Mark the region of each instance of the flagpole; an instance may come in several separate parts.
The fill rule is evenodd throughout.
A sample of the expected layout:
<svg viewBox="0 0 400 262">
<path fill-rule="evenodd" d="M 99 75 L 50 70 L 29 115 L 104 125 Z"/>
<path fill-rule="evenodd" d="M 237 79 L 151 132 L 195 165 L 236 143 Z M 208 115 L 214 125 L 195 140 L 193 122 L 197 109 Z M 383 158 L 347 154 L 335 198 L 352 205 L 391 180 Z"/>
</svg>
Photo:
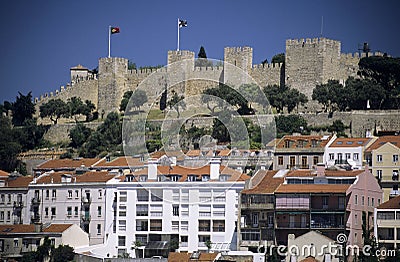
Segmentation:
<svg viewBox="0 0 400 262">
<path fill-rule="evenodd" d="M 111 40 L 111 26 L 110 24 L 108 31 L 108 58 L 112 57 L 110 55 L 110 48 L 111 44 L 109 43 L 111 43 L 110 38 Z"/>
<path fill-rule="evenodd" d="M 180 30 L 179 25 L 179 19 L 178 17 L 177 26 L 177 51 L 179 51 L 179 30 L 180 32 L 179 28 Z"/>
</svg>

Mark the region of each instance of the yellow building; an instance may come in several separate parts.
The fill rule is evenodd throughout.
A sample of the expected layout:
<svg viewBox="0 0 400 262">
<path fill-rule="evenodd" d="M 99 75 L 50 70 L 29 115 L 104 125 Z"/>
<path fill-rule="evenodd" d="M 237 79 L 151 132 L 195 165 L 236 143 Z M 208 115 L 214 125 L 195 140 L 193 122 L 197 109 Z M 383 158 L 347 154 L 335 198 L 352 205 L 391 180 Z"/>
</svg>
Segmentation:
<svg viewBox="0 0 400 262">
<path fill-rule="evenodd" d="M 371 172 L 375 175 L 384 191 L 384 201 L 388 200 L 393 197 L 400 195 L 399 184 L 399 174 L 400 164 L 399 160 L 400 150 L 400 136 L 385 136 L 377 139 L 372 145 L 367 148 L 366 153 L 366 159 L 371 168 Z"/>
</svg>

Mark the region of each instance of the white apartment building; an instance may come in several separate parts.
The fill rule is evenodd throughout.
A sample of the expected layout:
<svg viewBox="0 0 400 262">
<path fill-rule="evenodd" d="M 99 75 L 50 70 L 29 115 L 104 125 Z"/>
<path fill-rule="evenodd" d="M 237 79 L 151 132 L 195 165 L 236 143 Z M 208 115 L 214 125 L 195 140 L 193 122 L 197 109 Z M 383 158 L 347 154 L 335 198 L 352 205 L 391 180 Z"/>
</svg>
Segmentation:
<svg viewBox="0 0 400 262">
<path fill-rule="evenodd" d="M 326 145 L 324 155 L 324 162 L 327 167 L 338 165 L 350 165 L 354 169 L 363 169 L 364 152 L 366 148 L 374 142 L 377 138 L 344 138 L 340 137 L 332 140 Z"/>
<path fill-rule="evenodd" d="M 249 177 L 237 171 L 220 165 L 220 159 L 212 159 L 209 165 L 194 169 L 180 166 L 158 166 L 154 159 L 150 159 L 147 168 L 129 175 L 120 176 L 119 179 L 110 180 L 107 184 L 105 223 L 105 240 L 103 245 L 76 250 L 79 252 L 90 251 L 95 256 L 104 258 L 117 256 L 126 253 L 133 257 L 150 257 L 155 255 L 166 256 L 171 248 L 181 252 L 206 251 L 210 245 L 212 250 L 236 250 L 236 227 L 239 192 L 244 188 L 245 182 Z"/>
<path fill-rule="evenodd" d="M 104 225 L 106 208 L 105 205 L 106 183 L 115 177 L 115 174 L 111 174 L 107 172 L 87 172 L 81 175 L 77 175 L 70 172 L 48 172 L 36 177 L 35 177 L 28 187 L 27 201 L 29 205 L 29 212 L 25 212 L 24 223 L 45 224 L 53 223 L 60 224 L 76 224 L 89 234 L 90 245 L 103 243 L 104 237 Z"/>
</svg>

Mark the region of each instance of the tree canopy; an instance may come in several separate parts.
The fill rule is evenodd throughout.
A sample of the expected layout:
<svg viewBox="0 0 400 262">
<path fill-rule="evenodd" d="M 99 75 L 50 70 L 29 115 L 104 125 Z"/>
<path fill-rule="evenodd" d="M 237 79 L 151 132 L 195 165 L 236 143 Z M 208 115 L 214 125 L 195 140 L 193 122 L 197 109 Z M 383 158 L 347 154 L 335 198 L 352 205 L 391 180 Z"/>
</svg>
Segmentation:
<svg viewBox="0 0 400 262">
<path fill-rule="evenodd" d="M 167 102 L 167 104 L 172 110 L 172 108 L 177 112 L 177 116 L 179 119 L 180 115 L 180 109 L 184 110 L 185 108 L 186 110 L 186 104 L 184 100 L 184 96 L 179 96 L 175 90 L 172 90 L 172 95 L 171 99 Z"/>
<path fill-rule="evenodd" d="M 55 124 L 57 124 L 58 119 L 61 117 L 68 117 L 69 115 L 69 108 L 67 104 L 62 100 L 58 98 L 56 99 L 52 99 L 47 102 L 40 105 L 40 117 L 45 118 L 45 117 L 49 117 L 51 121 Z"/>
<path fill-rule="evenodd" d="M 271 63 L 284 63 L 285 61 L 285 55 L 284 53 L 281 53 L 274 55 L 271 60 Z"/>
<path fill-rule="evenodd" d="M 201 46 L 198 55 L 198 59 L 196 59 L 195 64 L 196 67 L 208 67 L 212 66 L 212 61 L 209 61 L 207 58 L 206 52 L 203 46 Z"/>
<path fill-rule="evenodd" d="M 13 125 L 18 126 L 22 125 L 26 119 L 32 119 L 35 112 L 35 107 L 32 101 L 32 93 L 30 92 L 26 95 L 21 94 L 23 93 L 18 92 L 19 96 L 16 97 L 16 101 L 15 102 L 11 104 L 11 108 L 13 115 L 12 121 Z M 5 104 L 5 109 L 7 109 L 6 102 Z"/>
<path fill-rule="evenodd" d="M 299 105 L 303 105 L 308 102 L 307 97 L 296 89 L 292 89 L 285 85 L 283 86 L 275 85 L 269 86 L 264 87 L 263 91 L 269 102 L 271 106 L 276 108 L 277 113 L 282 113 L 284 110 L 286 107 L 289 114 Z"/>
</svg>

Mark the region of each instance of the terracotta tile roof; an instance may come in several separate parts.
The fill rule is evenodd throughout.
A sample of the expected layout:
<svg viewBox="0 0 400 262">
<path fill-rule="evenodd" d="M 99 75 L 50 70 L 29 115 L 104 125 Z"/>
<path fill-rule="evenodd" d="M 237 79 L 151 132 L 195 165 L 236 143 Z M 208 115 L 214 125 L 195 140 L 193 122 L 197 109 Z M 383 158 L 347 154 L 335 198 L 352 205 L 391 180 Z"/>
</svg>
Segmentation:
<svg viewBox="0 0 400 262">
<path fill-rule="evenodd" d="M 276 178 L 272 177 L 277 173 L 277 171 L 272 171 L 261 170 L 255 175 L 260 176 L 264 175 L 263 179 L 256 185 L 253 188 L 249 189 L 245 189 L 240 192 L 243 194 L 270 194 L 274 193 L 277 188 L 284 182 L 284 178 Z"/>
<path fill-rule="evenodd" d="M 400 136 L 384 136 L 380 137 L 366 149 L 366 152 L 370 152 L 376 149 L 389 142 L 399 148 L 400 148 Z"/>
<path fill-rule="evenodd" d="M 156 151 L 150 154 L 151 159 L 152 158 L 156 158 L 159 159 L 161 157 L 165 155 L 169 156 L 167 157 L 176 157 L 178 161 L 180 161 L 184 160 L 186 152 L 178 151 L 168 151 L 167 154 L 166 153 L 163 148 L 158 151 Z"/>
<path fill-rule="evenodd" d="M 192 254 L 193 253 L 186 253 L 170 252 L 168 258 L 168 262 L 181 262 L 198 261 L 202 261 L 206 262 L 207 261 L 211 262 L 215 260 L 219 253 L 200 253 L 198 259 L 192 259 L 190 258 Z"/>
<path fill-rule="evenodd" d="M 377 209 L 400 209 L 400 196 L 399 196 L 392 198 L 378 206 Z"/>
<path fill-rule="evenodd" d="M 9 173 L 2 170 L 0 170 L 0 176 L 3 177 L 8 177 L 9 175 Z"/>
<path fill-rule="evenodd" d="M 89 167 L 90 167 L 94 164 L 100 160 L 100 158 L 81 158 L 79 159 L 55 159 L 47 161 L 37 166 L 36 169 L 45 169 L 49 170 L 54 169 L 59 169 L 66 168 L 64 169 L 73 168 L 78 168 L 82 166 Z"/>
<path fill-rule="evenodd" d="M 230 149 L 223 149 L 225 150 L 221 150 L 218 152 L 218 156 L 229 156 L 231 151 Z"/>
<path fill-rule="evenodd" d="M 334 170 L 325 170 L 325 176 L 330 177 L 355 177 L 364 172 L 364 170 L 354 170 L 350 171 Z M 292 170 L 294 171 L 289 171 L 286 175 L 286 177 L 315 177 L 316 175 L 316 171 L 314 170 Z"/>
<path fill-rule="evenodd" d="M 336 138 L 333 142 L 329 147 L 360 147 L 367 145 L 371 138 L 345 138 L 339 137 L 341 138 Z"/>
<path fill-rule="evenodd" d="M 61 179 L 63 175 L 68 175 L 72 178 L 70 183 L 85 183 L 95 182 L 99 183 L 106 182 L 115 177 L 114 175 L 110 175 L 109 173 L 105 171 L 100 171 L 102 172 L 87 172 L 81 175 L 76 175 L 70 172 L 61 172 L 47 173 L 42 175 L 37 179 L 36 184 L 49 184 L 54 183 L 56 184 L 61 183 Z M 76 178 L 76 182 L 75 181 Z"/>
<path fill-rule="evenodd" d="M 272 140 L 266 144 L 267 149 L 269 147 L 276 147 L 276 146 L 281 139 L 277 138 L 276 138 Z"/>
<path fill-rule="evenodd" d="M 302 185 L 296 184 L 282 184 L 276 189 L 275 193 L 346 193 L 347 189 L 352 185 L 346 184 L 300 184 Z"/>
<path fill-rule="evenodd" d="M 195 175 L 200 177 L 203 175 L 210 175 L 210 166 L 209 165 L 200 167 L 196 168 L 193 168 L 181 166 L 172 166 L 171 168 L 168 166 L 157 166 L 158 175 L 180 175 L 182 176 L 179 182 L 183 182 L 186 181 L 188 175 Z M 220 166 L 220 174 L 224 175 L 228 175 L 232 176 L 227 181 L 244 181 L 250 178 L 249 176 L 233 169 L 228 167 Z M 133 173 L 136 175 L 148 175 L 148 168 L 144 168 Z"/>
<path fill-rule="evenodd" d="M 301 262 L 320 262 L 318 260 L 311 256 L 308 257 L 300 261 Z"/>
<path fill-rule="evenodd" d="M 7 179 L 6 183 L 6 187 L 17 188 L 27 188 L 30 182 L 32 182 L 33 178 L 32 176 L 23 176 L 13 179 Z"/>
<path fill-rule="evenodd" d="M 200 150 L 189 150 L 186 154 L 187 157 L 195 157 L 200 156 L 201 152 Z"/>
<path fill-rule="evenodd" d="M 142 161 L 140 161 L 140 158 L 136 157 L 128 157 L 122 156 L 124 157 L 117 157 L 113 159 L 111 159 L 108 163 L 107 160 L 105 158 L 100 161 L 94 165 L 92 166 L 95 167 L 126 167 L 135 166 L 133 167 L 139 166 L 143 166 L 146 164 Z"/>
<path fill-rule="evenodd" d="M 0 225 L 0 235 L 6 234 L 25 233 L 35 233 L 35 226 L 32 224 L 18 224 L 14 225 Z M 43 228 L 42 232 L 51 233 L 61 233 L 65 231 L 67 229 L 73 225 L 71 224 L 52 224 L 46 228 Z"/>
<path fill-rule="evenodd" d="M 54 233 L 59 233 L 63 232 L 68 229 L 68 228 L 72 226 L 72 224 L 52 224 L 46 228 L 43 229 L 43 232 Z"/>
<path fill-rule="evenodd" d="M 312 148 L 312 141 L 314 140 L 318 142 L 314 148 L 324 148 L 331 138 L 331 136 L 308 135 L 287 135 L 280 139 L 280 141 L 276 144 L 276 148 L 288 148 L 286 147 L 285 146 L 285 141 L 289 141 L 293 142 L 290 146 L 290 148 L 298 148 L 302 150 L 306 148 Z M 299 141 L 304 141 L 304 143 L 303 147 L 297 147 Z M 322 139 L 325 138 L 327 139 Z"/>
</svg>

